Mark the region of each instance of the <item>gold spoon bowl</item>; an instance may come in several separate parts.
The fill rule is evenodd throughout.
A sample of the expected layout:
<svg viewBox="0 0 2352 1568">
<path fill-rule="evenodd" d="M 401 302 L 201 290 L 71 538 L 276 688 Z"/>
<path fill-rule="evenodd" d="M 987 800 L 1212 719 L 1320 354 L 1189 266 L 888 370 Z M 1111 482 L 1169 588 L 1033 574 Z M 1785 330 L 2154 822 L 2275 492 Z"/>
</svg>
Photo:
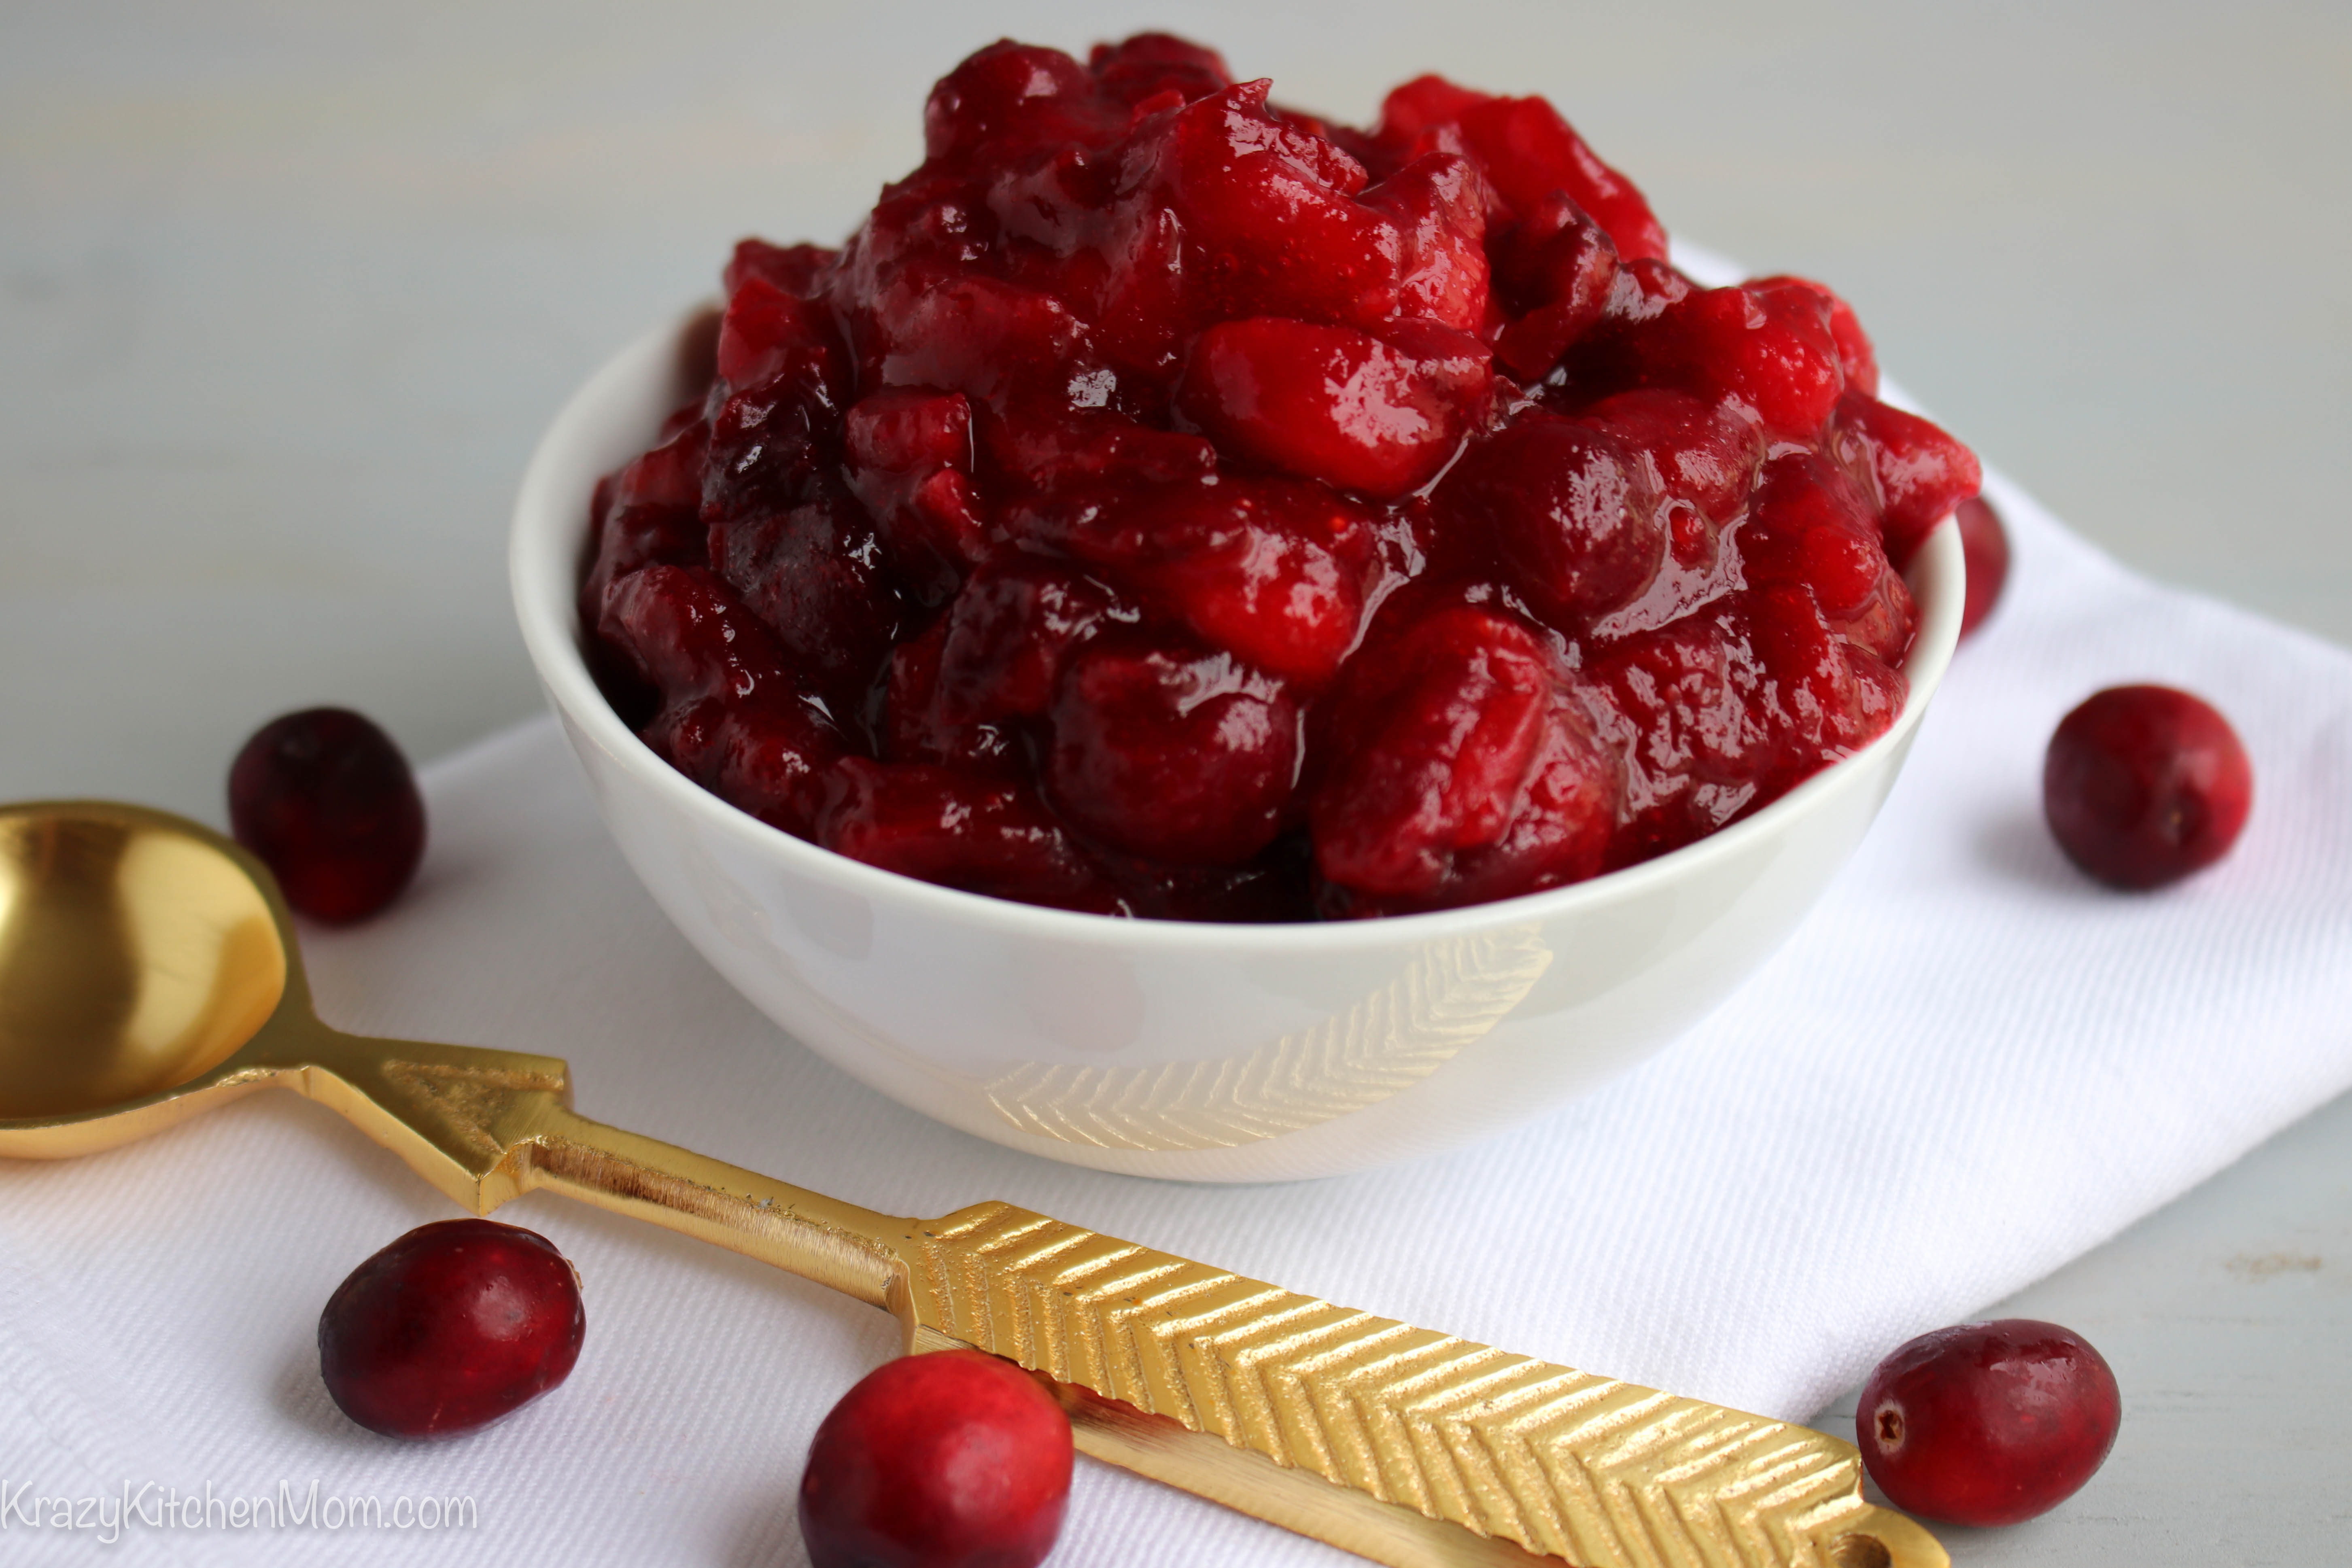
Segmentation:
<svg viewBox="0 0 2352 1568">
<path fill-rule="evenodd" d="M 126 806 L 21 806 L 0 812 L 0 1119 L 52 1121 L 46 1137 L 27 1129 L 8 1135 L 10 1152 L 72 1154 L 143 1134 L 235 1089 L 261 1086 L 268 1075 L 218 1068 L 261 1033 L 285 998 L 290 966 L 268 886 L 238 852 L 192 836 L 174 821 Z"/>
<path fill-rule="evenodd" d="M 342 1034 L 315 1017 L 288 910 L 267 870 L 243 849 L 194 823 L 134 805 L 68 801 L 0 806 L 0 1157 L 58 1158 L 94 1152 L 160 1130 L 215 1103 L 275 1084 L 341 1112 L 466 1208 L 483 1215 L 519 1193 L 543 1187 L 696 1236 L 853 1295 L 896 1316 L 908 1352 L 971 1346 L 1013 1359 L 1055 1387 L 1083 1451 L 1398 1568 L 1559 1561 L 1591 1568 L 1947 1568 L 1948 1556 L 1916 1523 L 1862 1500 L 1859 1454 L 1825 1434 L 1547 1363 L 1321 1301 L 992 1201 L 931 1221 L 892 1217 L 577 1116 L 561 1058 Z"/>
</svg>

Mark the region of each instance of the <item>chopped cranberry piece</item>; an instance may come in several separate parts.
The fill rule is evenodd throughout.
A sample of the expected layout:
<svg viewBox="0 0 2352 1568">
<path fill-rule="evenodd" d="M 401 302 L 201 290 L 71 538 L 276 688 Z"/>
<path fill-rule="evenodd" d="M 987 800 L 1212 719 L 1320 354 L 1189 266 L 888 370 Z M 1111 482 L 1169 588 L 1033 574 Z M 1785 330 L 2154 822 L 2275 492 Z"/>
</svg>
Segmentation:
<svg viewBox="0 0 2352 1568">
<path fill-rule="evenodd" d="M 838 251 L 807 244 L 779 247 L 756 237 L 740 240 L 722 276 L 722 286 L 730 300 L 751 278 L 759 277 L 786 292 L 805 299 L 815 299 L 824 274 L 838 259 Z"/>
<path fill-rule="evenodd" d="M 386 1436 L 429 1439 L 457 1436 L 504 1417 L 563 1383 L 575 1363 L 585 1333 L 578 1274 L 552 1244 L 534 1232 L 487 1219 L 467 1217 L 431 1224 L 411 1231 L 367 1259 L 337 1288 L 321 1312 L 317 1332 L 322 1380 L 338 1406 L 356 1423 Z"/>
<path fill-rule="evenodd" d="M 916 387 L 893 387 L 878 390 L 849 409 L 845 419 L 846 450 L 852 472 L 859 476 L 858 495 L 876 512 L 885 511 L 904 497 L 881 484 L 949 467 L 969 472 L 973 459 L 971 407 L 964 395 Z"/>
<path fill-rule="evenodd" d="M 1507 234 L 1496 256 L 1496 281 L 1509 306 L 1521 312 L 1496 339 L 1496 353 L 1507 368 L 1523 379 L 1535 380 L 1550 368 L 1567 349 L 1600 320 L 1615 288 L 1619 257 L 1611 237 L 1563 193 L 1555 192 Z"/>
<path fill-rule="evenodd" d="M 953 591 L 961 575 L 986 552 L 985 529 L 971 476 L 974 460 L 970 401 L 962 395 L 911 386 L 880 390 L 850 407 L 845 420 L 845 475 L 852 491 L 878 524 L 895 564 L 921 601 L 934 604 Z"/>
<path fill-rule="evenodd" d="M 1145 489 L 1204 481 L 1217 471 L 1217 453 L 1213 445 L 1198 435 L 1155 428 L 1108 409 L 1088 408 L 1045 414 L 1032 410 L 1020 421 L 991 420 L 982 431 L 987 457 L 1009 477 L 1044 494 L 1093 491 L 1108 487 Z"/>
<path fill-rule="evenodd" d="M 614 583 L 641 567 L 655 563 L 706 565 L 706 531 L 699 514 L 703 469 L 709 447 L 708 426 L 698 419 L 623 468 L 612 481 L 595 538 L 595 551 L 582 590 L 581 609 L 585 625 L 594 626 Z"/>
<path fill-rule="evenodd" d="M 1574 300 L 1582 302 L 1584 311 L 1596 320 L 1613 289 L 1619 260 L 1613 242 L 1564 192 L 1553 192 L 1521 220 L 1492 236 L 1493 285 L 1507 312 L 1517 317 L 1540 307 Z"/>
<path fill-rule="evenodd" d="M 1492 100 L 1492 95 L 1456 85 L 1435 74 L 1425 74 L 1394 88 L 1383 101 L 1381 120 L 1372 138 L 1387 151 L 1411 145 L 1436 129 L 1454 123 L 1466 110 Z"/>
<path fill-rule="evenodd" d="M 824 769 L 841 752 L 845 742 L 824 710 L 804 699 L 772 689 L 748 699 L 701 698 L 668 703 L 641 732 L 647 744 L 686 775 L 743 811 L 797 837 L 809 837 L 825 784 Z"/>
<path fill-rule="evenodd" d="M 1906 563 L 1930 531 L 1982 484 L 1981 468 L 1974 454 L 1930 422 L 1857 393 L 1849 393 L 1840 402 L 1836 412 L 1841 429 L 1861 439 L 1884 497 L 1885 542 L 1887 554 L 1899 563 Z"/>
<path fill-rule="evenodd" d="M 1551 693 L 1539 742 L 1516 809 L 1499 835 L 1490 842 L 1457 850 L 1438 883 L 1423 893 L 1402 896 L 1366 895 L 1338 883 L 1325 883 L 1319 908 L 1333 918 L 1357 918 L 1449 908 L 1507 898 L 1581 880 L 1602 869 L 1622 795 L 1622 770 L 1577 694 L 1561 689 Z"/>
<path fill-rule="evenodd" d="M 1826 624 L 1856 652 L 1866 653 L 1885 666 L 1898 668 L 1911 650 L 1917 628 L 1916 608 L 1903 577 L 1891 568 L 1883 573 L 1874 589 L 1860 608 L 1842 616 L 1825 616 Z"/>
<path fill-rule="evenodd" d="M 1881 1363 L 1865 1384 L 1856 1411 L 1857 1442 L 1872 1478 L 1896 1506 L 1932 1519 L 1971 1526 L 2007 1526 L 2044 1513 L 2078 1490 L 2104 1463 L 2119 1430 L 2121 1412 L 2118 1384 L 2104 1358 L 2078 1334 L 2054 1324 L 2029 1320 L 2003 1320 L 1938 1330 L 1908 1342 Z"/>
<path fill-rule="evenodd" d="M 1112 895 L 1084 852 L 1028 787 L 952 766 L 880 763 L 852 756 L 835 767 L 816 837 L 826 848 L 878 868 L 965 890 L 1040 903 L 1109 912 L 1116 908 Z"/>
<path fill-rule="evenodd" d="M 774 634 L 706 569 L 656 565 L 624 578 L 608 599 L 600 631 L 659 693 L 663 708 L 642 734 L 656 752 L 731 804 L 791 833 L 808 837 L 823 790 L 823 773 L 842 752 L 844 742 L 828 710 L 800 689 L 787 671 L 784 653 Z"/>
<path fill-rule="evenodd" d="M 1828 759 L 1849 754 L 1889 727 L 1906 695 L 1905 678 L 1872 653 L 1839 634 L 1822 611 L 1811 587 L 1801 584 L 1782 584 L 1752 589 L 1748 602 L 1753 646 L 1763 668 L 1778 684 L 1777 700 L 1766 709 L 1784 743 L 1794 742 L 1780 765 L 1790 772 L 1780 781 L 1783 788 L 1799 781 Z"/>
<path fill-rule="evenodd" d="M 1621 174 L 1601 162 L 1549 103 L 1539 98 L 1502 98 L 1465 110 L 1459 121 L 1464 138 L 1500 195 L 1518 212 L 1530 212 L 1555 190 L 1563 191 L 1608 231 L 1621 257 L 1664 258 L 1667 237 L 1640 192 Z"/>
<path fill-rule="evenodd" d="M 1666 236 L 1633 183 L 1601 162 L 1550 104 L 1539 98 L 1497 98 L 1460 89 L 1435 77 L 1423 77 L 1395 89 L 1386 101 L 1376 142 L 1399 161 L 1432 149 L 1465 152 L 1478 163 L 1497 196 L 1515 214 L 1533 213 L 1553 192 L 1561 192 L 1607 229 L 1621 257 L 1664 258 Z"/>
<path fill-rule="evenodd" d="M 1273 841 L 1297 778 L 1300 752 L 1300 710 L 1284 684 L 1222 653 L 1206 653 L 1129 635 L 1099 637 L 1074 655 L 1060 675 L 1050 711 L 1053 739 L 1044 774 L 1048 795 L 1061 813 L 1083 830 L 1126 853 L 1180 863 L 1234 864 L 1248 859 Z"/>
<path fill-rule="evenodd" d="M 1822 284 L 1805 279 L 1786 275 L 1752 279 L 1744 287 L 1759 290 L 1792 287 L 1809 290 L 1822 299 L 1829 310 L 1828 322 L 1846 386 L 1874 399 L 1878 392 L 1879 374 L 1874 347 L 1851 306 L 1843 299 Z"/>
<path fill-rule="evenodd" d="M 1067 55 L 1055 49 L 1018 44 L 1006 39 L 973 54 L 934 87 L 924 110 L 926 150 L 931 160 L 970 159 L 993 142 L 1035 145 L 1068 134 L 1076 124 L 1083 124 L 1096 85 L 1093 77 Z"/>
<path fill-rule="evenodd" d="M 1627 865 L 1687 844 L 1760 803 L 1763 784 L 1780 756 L 1769 677 L 1753 643 L 1746 597 L 1742 595 L 1601 649 L 1586 672 L 1605 699 L 1600 727 L 1625 759 L 1626 790 L 1621 829 L 1609 855 L 1612 865 Z"/>
<path fill-rule="evenodd" d="M 1454 153 L 1433 153 L 1416 159 L 1360 195 L 1362 205 L 1388 216 L 1396 226 L 1400 258 L 1397 306 L 1404 321 L 1423 320 L 1464 332 L 1480 332 L 1491 307 L 1489 266 L 1484 244 L 1487 195 L 1475 163 Z"/>
<path fill-rule="evenodd" d="M 1974 458 L 1933 426 L 1877 405 L 1875 356 L 1850 306 L 1822 285 L 1785 276 L 1707 290 L 1674 268 L 1648 204 L 1543 100 L 1478 93 L 1428 76 L 1396 89 L 1370 132 L 1280 107 L 1212 51 L 1160 33 L 1069 55 L 1007 41 L 978 51 L 937 85 L 925 110 L 926 161 L 889 187 L 841 250 L 744 240 L 725 269 L 728 307 L 697 327 L 688 381 L 708 389 L 663 425 L 656 448 L 599 485 L 580 604 L 593 666 L 618 711 L 681 771 L 763 819 L 895 870 L 1007 897 L 1161 918 L 1257 919 L 1390 913 L 1514 895 L 1669 850 L 1760 805 L 1893 723 L 1917 615 L 1895 566 L 1978 480 Z"/>
<path fill-rule="evenodd" d="M 2101 881 L 2126 889 L 2147 889 L 2174 882 L 2221 859 L 2235 843 L 2250 811 L 2253 782 L 2251 763 L 2235 731 L 2218 710 L 2191 694 L 2162 686 L 2140 685 L 2103 689 L 2067 714 L 2052 736 L 2042 777 L 2045 814 L 2057 842 L 2078 866 Z"/>
<path fill-rule="evenodd" d="M 1697 289 L 1668 306 L 1651 331 L 1629 341 L 1644 381 L 1735 400 L 1783 439 L 1808 441 L 1817 439 L 1843 391 L 1843 377 L 1825 300 L 1802 286 Z"/>
<path fill-rule="evenodd" d="M 629 574 L 609 595 L 600 630 L 637 663 L 638 670 L 667 697 L 749 696 L 771 686 L 789 685 L 783 652 L 771 629 L 748 612 L 719 578 L 707 569 L 655 565 Z"/>
<path fill-rule="evenodd" d="M 1145 126 L 1131 152 L 1139 202 L 1114 244 L 1120 257 L 1102 313 L 1129 360 L 1176 368 L 1183 338 L 1219 319 L 1278 315 L 1373 330 L 1391 319 L 1398 307 L 1402 259 L 1395 220 L 1355 199 L 1366 183 L 1365 170 L 1334 144 L 1275 118 L 1266 109 L 1267 82 L 1241 83 Z"/>
<path fill-rule="evenodd" d="M 228 806 L 233 836 L 268 867 L 290 907 L 331 924 L 360 921 L 389 905 L 410 881 L 422 857 L 426 834 L 424 805 L 408 763 L 391 738 L 368 719 L 346 709 L 320 708 L 288 714 L 262 727 L 240 749 L 228 775 Z"/>
<path fill-rule="evenodd" d="M 1090 53 L 1088 64 L 1105 93 L 1131 106 L 1161 94 L 1174 90 L 1187 102 L 1217 93 L 1231 84 L 1232 75 L 1223 58 L 1216 52 L 1168 34 L 1148 33 L 1132 37 L 1117 45 L 1097 44 Z"/>
<path fill-rule="evenodd" d="M 1097 291 L 1108 267 L 1095 244 L 1108 223 L 1120 174 L 1117 150 L 1068 144 L 1041 161 L 1024 160 L 987 176 L 982 201 L 995 225 L 1007 281 L 1070 300 L 1088 300 Z"/>
<path fill-rule="evenodd" d="M 1519 587 L 1562 627 L 1624 605 L 1649 585 L 1664 557 L 1667 541 L 1647 468 L 1612 434 L 1590 423 L 1547 416 L 1526 417 L 1468 450 L 1439 489 L 1442 512 L 1459 528 L 1490 530 Z"/>
<path fill-rule="evenodd" d="M 1998 602 L 2008 577 L 2011 554 L 2006 531 L 1997 511 L 1979 495 L 1960 502 L 1956 510 L 1963 547 L 1967 584 L 1960 635 L 1969 636 L 1984 621 Z"/>
<path fill-rule="evenodd" d="M 894 648 L 880 697 L 884 712 L 874 727 L 880 761 L 952 764 L 976 773 L 1019 782 L 1025 774 L 1026 761 L 1016 732 L 1008 724 L 951 714 L 941 695 L 941 655 L 951 626 L 944 617 L 920 637 L 899 644 Z"/>
<path fill-rule="evenodd" d="M 937 700 L 940 713 L 954 721 L 1042 715 L 1047 708 L 1061 663 L 1067 651 L 1108 623 L 1133 624 L 1139 617 L 1110 588 L 1064 563 L 1010 550 L 993 558 L 968 580 L 943 623 Z"/>
<path fill-rule="evenodd" d="M 1738 538 L 1750 584 L 1801 584 L 1810 589 L 1826 613 L 1844 616 L 1862 608 L 1890 568 L 1879 541 L 1876 512 L 1869 496 L 1841 468 L 1815 453 L 1792 453 L 1767 464 L 1760 476 L 1751 519 Z"/>
<path fill-rule="evenodd" d="M 1073 1469 L 1074 1447 L 1068 1421 L 1057 1401 L 1037 1380 L 1009 1361 L 967 1349 L 906 1357 L 885 1364 L 853 1387 L 819 1426 L 800 1485 L 797 1516 L 813 1568 L 1034 1568 L 1050 1553 L 1061 1526 Z"/>
<path fill-rule="evenodd" d="M 1373 561 L 1374 530 L 1364 510 L 1324 487 L 1276 480 L 1249 480 L 1228 475 L 1205 483 L 1124 495 L 1037 514 L 1032 521 L 1035 536 L 1060 543 L 1079 558 L 1115 570 L 1212 647 L 1232 651 L 1252 665 L 1316 689 L 1328 683 L 1358 637 Z"/>
<path fill-rule="evenodd" d="M 888 385 L 940 388 L 991 402 L 1002 411 L 1024 399 L 1076 405 L 1089 395 L 1083 385 L 1094 364 L 1087 327 L 1054 295 L 983 278 L 957 279 L 927 292 L 898 321 L 887 323 L 881 340 L 880 378 Z"/>
<path fill-rule="evenodd" d="M 1585 407 L 1579 416 L 1583 422 L 1603 427 L 1643 459 L 1647 479 L 1663 496 L 1689 502 L 1715 524 L 1728 523 L 1746 504 L 1768 447 L 1758 426 L 1727 408 L 1688 394 L 1662 388 L 1619 393 Z"/>
<path fill-rule="evenodd" d="M 1654 321 L 1695 291 L 1696 284 L 1664 259 L 1647 258 L 1622 258 L 1603 311 L 1603 321 L 1621 330 Z"/>
<path fill-rule="evenodd" d="M 1489 377 L 1487 351 L 1472 337 L 1423 322 L 1399 323 L 1387 342 L 1351 329 L 1264 316 L 1221 323 L 1201 335 L 1177 393 L 1177 407 L 1227 448 L 1272 467 L 1385 500 L 1396 499 L 1427 482 L 1453 454 L 1480 406 Z"/>
<path fill-rule="evenodd" d="M 835 473 L 840 422 L 840 366 L 831 350 L 798 350 L 786 353 L 783 367 L 769 379 L 740 391 L 726 392 L 711 421 L 702 485 L 702 514 L 706 522 L 762 510 L 784 510 L 812 500 Z"/>
<path fill-rule="evenodd" d="M 734 291 L 722 316 L 716 348 L 716 369 L 719 378 L 732 387 L 749 387 L 769 380 L 785 369 L 794 353 L 830 355 L 836 352 L 832 321 L 821 307 L 786 291 L 755 271 Z"/>
<path fill-rule="evenodd" d="M 788 667 L 839 712 L 855 712 L 893 643 L 899 618 L 898 593 L 881 567 L 877 531 L 865 510 L 845 493 L 835 492 L 786 512 L 759 514 L 721 522 L 709 531 L 711 564 L 760 619 L 777 635 Z"/>
<path fill-rule="evenodd" d="M 1318 788 L 1310 812 L 1319 869 L 1328 880 L 1371 894 L 1425 895 L 1439 888 L 1458 852 L 1495 843 L 1516 815 L 1543 742 L 1558 673 L 1534 632 L 1506 616 L 1457 605 L 1423 618 L 1353 672 L 1332 719 L 1340 760 Z"/>
</svg>

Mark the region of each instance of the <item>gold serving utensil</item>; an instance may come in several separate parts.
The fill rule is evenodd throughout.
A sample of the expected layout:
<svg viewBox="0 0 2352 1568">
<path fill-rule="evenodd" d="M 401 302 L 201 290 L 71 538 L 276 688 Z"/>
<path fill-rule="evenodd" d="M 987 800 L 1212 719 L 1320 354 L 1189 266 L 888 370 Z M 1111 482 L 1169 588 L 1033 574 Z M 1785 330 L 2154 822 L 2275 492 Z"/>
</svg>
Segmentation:
<svg viewBox="0 0 2352 1568">
<path fill-rule="evenodd" d="M 215 1104 L 270 1085 L 291 1089 L 343 1114 L 467 1209 L 484 1215 L 521 1192 L 547 1188 L 741 1252 L 892 1312 L 912 1353 L 972 1345 L 1048 1378 L 1070 1414 L 1080 1450 L 1397 1568 L 1564 1562 L 1589 1568 L 1948 1568 L 1945 1552 L 1912 1521 L 1863 1500 L 1858 1451 L 1812 1430 L 1546 1363 L 1328 1303 L 992 1201 L 929 1221 L 887 1216 L 574 1114 L 566 1063 L 552 1057 L 348 1036 L 316 1019 L 288 911 L 268 872 L 240 847 L 193 822 L 132 805 L 75 801 L 0 806 L 0 1155 L 52 1159 L 96 1152 L 161 1130 Z"/>
</svg>

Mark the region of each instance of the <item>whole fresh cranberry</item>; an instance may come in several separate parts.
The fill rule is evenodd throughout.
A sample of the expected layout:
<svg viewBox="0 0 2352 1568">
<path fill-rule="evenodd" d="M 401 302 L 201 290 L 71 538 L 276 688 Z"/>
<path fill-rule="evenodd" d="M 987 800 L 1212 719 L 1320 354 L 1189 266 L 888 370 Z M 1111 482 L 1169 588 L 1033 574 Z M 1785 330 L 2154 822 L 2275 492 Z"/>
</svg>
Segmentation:
<svg viewBox="0 0 2352 1568">
<path fill-rule="evenodd" d="M 410 1438 L 451 1437 L 495 1422 L 562 1383 L 577 1359 L 585 1329 L 577 1272 L 549 1240 L 527 1229 L 476 1217 L 433 1223 L 411 1231 L 366 1260 L 338 1287 L 320 1315 L 319 1339 L 322 1380 L 336 1403 L 356 1423 L 384 1435 Z"/>
<path fill-rule="evenodd" d="M 2088 874 L 2118 889 L 2145 889 L 2166 885 L 2215 862 L 2232 847 L 2248 816 L 2252 790 L 2252 765 L 2235 731 L 2216 710 L 2194 695 L 2162 686 L 2135 685 L 2101 690 L 2065 716 L 2051 738 L 2043 773 L 2044 814 L 2062 849 Z"/>
<path fill-rule="evenodd" d="M 1050 1552 L 1060 1528 L 1071 1479 L 1074 1449 L 1067 1418 L 1049 1392 L 1014 1363 L 971 1349 L 907 1357 L 882 1366 L 850 1389 L 816 1431 L 800 1488 L 799 1521 L 814 1568 L 1032 1568 Z"/>
<path fill-rule="evenodd" d="M 233 836 L 271 868 L 291 907 L 318 920 L 339 923 L 361 920 L 386 907 L 408 883 L 423 854 L 425 832 L 424 805 L 406 761 L 390 737 L 368 719 L 346 709 L 319 708 L 286 715 L 263 727 L 246 742 L 229 771 L 228 803 Z"/>
<path fill-rule="evenodd" d="M 1991 613 L 2005 585 L 2011 563 L 2011 551 L 2006 531 L 1996 510 L 1979 495 L 1960 502 L 1956 510 L 1964 554 L 1966 583 L 1960 635 L 1966 637 Z"/>
<path fill-rule="evenodd" d="M 2037 1320 L 2011 1319 L 1940 1329 L 1910 1341 L 1880 1363 L 1864 1385 L 1857 1411 L 1857 1440 L 1870 1474 L 1892 1502 L 1902 1509 L 1948 1522 L 1976 1526 L 2007 1525 L 2042 1514 L 2078 1490 L 2100 1467 L 2113 1446 L 2120 1423 L 2120 1397 L 2113 1372 L 2094 1347 L 2070 1330 Z"/>
</svg>

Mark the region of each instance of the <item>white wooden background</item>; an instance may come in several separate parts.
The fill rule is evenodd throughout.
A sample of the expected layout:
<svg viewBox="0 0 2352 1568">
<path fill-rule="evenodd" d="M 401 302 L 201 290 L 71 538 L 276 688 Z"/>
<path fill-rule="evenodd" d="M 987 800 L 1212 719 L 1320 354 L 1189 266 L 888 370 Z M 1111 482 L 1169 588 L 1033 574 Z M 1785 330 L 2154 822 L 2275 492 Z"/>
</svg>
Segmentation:
<svg viewBox="0 0 2352 1568">
<path fill-rule="evenodd" d="M 1192 33 L 1298 104 L 1368 119 L 1386 86 L 1426 68 L 1497 89 L 1546 92 L 1647 190 L 1668 226 L 1758 268 L 1821 276 L 1853 299 L 1893 370 L 1965 439 L 2126 561 L 2352 644 L 2352 8 L 2331 5 L 1705 3 L 941 4 L 185 4 L 11 0 L 0 25 L 0 799 L 82 793 L 142 799 L 217 821 L 226 758 L 261 720 L 319 700 L 362 707 L 426 758 L 534 710 L 538 699 L 505 606 L 504 511 L 535 432 L 584 373 L 645 324 L 704 290 L 739 233 L 834 239 L 917 153 L 923 89 L 967 49 L 1005 33 L 1070 47 L 1151 24 Z M 2310 1564 L 2352 1558 L 2352 1102 L 2333 1105 L 2201 1189 L 1998 1310 L 2075 1325 L 2115 1362 L 2128 1411 L 2116 1456 L 2089 1491 L 2035 1525 L 1953 1537 L 1961 1564 Z"/>
</svg>

